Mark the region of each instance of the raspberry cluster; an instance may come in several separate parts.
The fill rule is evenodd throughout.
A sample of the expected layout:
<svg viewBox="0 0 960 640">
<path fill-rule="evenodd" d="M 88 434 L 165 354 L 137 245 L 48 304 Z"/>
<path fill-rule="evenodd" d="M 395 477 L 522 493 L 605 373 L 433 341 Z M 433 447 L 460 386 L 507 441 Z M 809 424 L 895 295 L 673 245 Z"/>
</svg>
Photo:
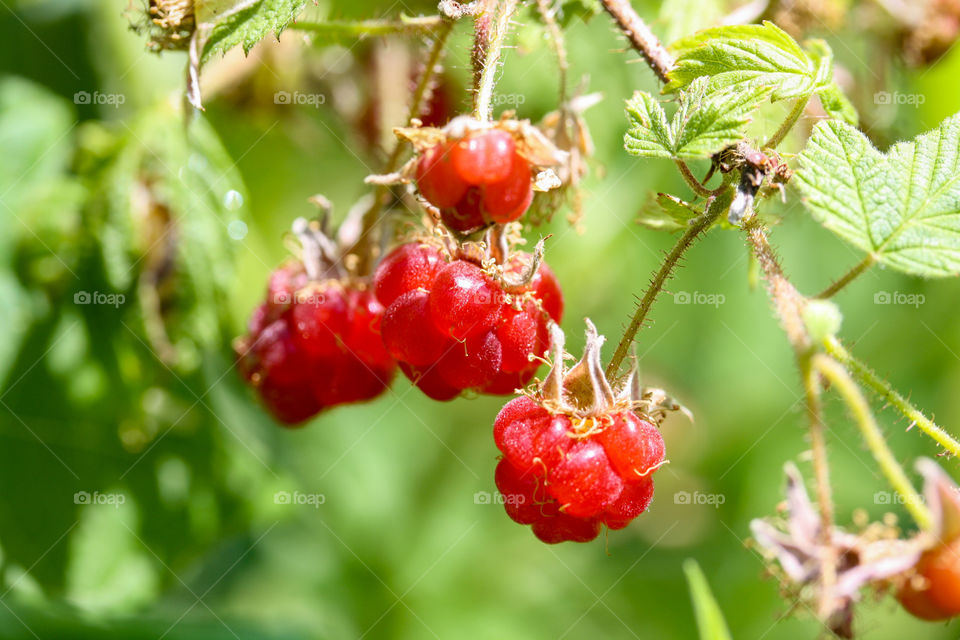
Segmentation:
<svg viewBox="0 0 960 640">
<path fill-rule="evenodd" d="M 269 279 L 266 301 L 254 310 L 248 326 L 248 334 L 236 340 L 234 346 L 240 372 L 248 383 L 256 390 L 266 408 L 282 423 L 295 426 L 329 407 L 373 399 L 386 390 L 395 374 L 396 364 L 384 348 L 380 332 L 383 308 L 371 291 L 353 278 L 311 278 L 303 261 L 290 261 L 275 270 Z"/>
<path fill-rule="evenodd" d="M 560 288 L 550 268 L 533 255 L 523 253 L 513 254 L 504 267 L 502 277 L 495 279 L 475 263 L 464 259 L 446 259 L 439 249 L 429 244 L 409 243 L 397 248 L 384 258 L 374 274 L 374 290 L 385 311 L 382 324 L 383 341 L 389 353 L 398 360 L 402 371 L 429 397 L 438 400 L 449 400 L 469 389 L 491 394 L 508 394 L 530 382 L 539 363 L 530 356 L 542 356 L 548 348 L 550 323 L 560 321 L 563 304 Z"/>
<path fill-rule="evenodd" d="M 460 139 L 448 139 L 427 149 L 421 156 L 416 168 L 416 184 L 424 198 L 439 209 L 444 224 L 453 230 L 464 233 L 471 232 L 494 223 L 505 223 L 518 220 L 529 207 L 533 198 L 533 170 L 529 161 L 519 153 L 513 136 L 503 129 L 488 128 L 470 132 Z"/>
<path fill-rule="evenodd" d="M 611 529 L 622 529 L 647 509 L 654 495 L 652 475 L 664 462 L 664 442 L 658 429 L 651 420 L 633 411 L 635 390 L 629 381 L 619 396 L 610 389 L 603 375 L 598 352 L 602 340 L 589 324 L 588 339 L 584 358 L 568 372 L 564 372 L 561 331 L 555 328 L 553 339 L 553 370 L 535 397 L 521 396 L 508 403 L 499 414 L 494 425 L 495 443 L 504 456 L 497 466 L 495 480 L 510 518 L 521 524 L 530 525 L 535 536 L 547 543 L 567 541 L 587 542 L 595 538 L 604 524 Z"/>
</svg>

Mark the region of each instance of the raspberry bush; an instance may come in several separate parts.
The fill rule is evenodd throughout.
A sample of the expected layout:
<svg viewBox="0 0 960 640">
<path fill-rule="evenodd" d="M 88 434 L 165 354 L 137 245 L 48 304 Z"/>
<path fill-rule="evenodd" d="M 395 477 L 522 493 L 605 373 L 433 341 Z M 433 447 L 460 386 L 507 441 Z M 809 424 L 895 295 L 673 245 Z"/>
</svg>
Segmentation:
<svg viewBox="0 0 960 640">
<path fill-rule="evenodd" d="M 960 47 L 960 5 L 954 0 L 635 0 L 455 0 L 390 7 L 362 0 L 145 0 L 127 5 L 13 1 L 0 29 L 15 63 L 0 78 L 0 326 L 0 474 L 8 489 L 0 503 L 0 638 L 624 637 L 954 637 L 960 616 L 960 493 L 953 478 L 960 449 L 954 388 L 960 372 L 954 277 L 960 274 Z"/>
</svg>

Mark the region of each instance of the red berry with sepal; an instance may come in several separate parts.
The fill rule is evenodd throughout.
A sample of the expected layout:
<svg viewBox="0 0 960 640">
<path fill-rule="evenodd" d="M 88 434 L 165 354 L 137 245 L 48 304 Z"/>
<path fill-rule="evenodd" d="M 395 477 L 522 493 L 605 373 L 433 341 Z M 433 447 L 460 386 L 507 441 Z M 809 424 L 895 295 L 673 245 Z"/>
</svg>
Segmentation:
<svg viewBox="0 0 960 640">
<path fill-rule="evenodd" d="M 507 490 L 528 496 L 536 489 L 539 510 L 535 513 L 508 506 L 508 515 L 522 524 L 530 524 L 535 535 L 545 543 L 594 540 L 603 524 L 614 530 L 625 527 L 648 508 L 653 496 L 652 475 L 664 460 L 663 441 L 654 417 L 636 413 L 634 409 L 642 394 L 635 386 L 635 371 L 615 390 L 607 382 L 600 360 L 600 350 L 603 340 L 588 320 L 587 342 L 583 358 L 569 369 L 564 362 L 563 333 L 553 324 L 551 350 L 552 370 L 536 391 L 512 400 L 503 408 L 494 425 L 494 441 L 504 456 L 497 468 L 497 486 L 506 494 Z M 655 406 L 650 409 L 662 419 L 664 409 Z"/>
<path fill-rule="evenodd" d="M 425 393 L 434 399 L 448 400 L 464 389 L 495 395 L 510 394 L 527 386 L 533 378 L 545 352 L 547 327 L 552 321 L 531 287 L 539 268 L 543 269 L 541 245 L 536 255 L 518 253 L 506 269 L 500 269 L 477 257 L 453 258 L 428 245 L 409 243 L 391 251 L 376 271 L 375 290 L 386 309 L 380 326 L 386 350 L 400 361 L 402 371 Z"/>
<path fill-rule="evenodd" d="M 238 368 L 246 381 L 256 390 L 266 408 L 281 423 L 292 425 L 302 422 L 330 407 L 372 399 L 385 391 L 394 376 L 396 363 L 384 347 L 381 331 L 382 306 L 367 286 L 367 281 L 338 270 L 339 259 L 318 248 L 335 246 L 316 225 L 299 218 L 293 227 L 304 247 L 304 262 L 286 262 L 271 275 L 267 288 L 267 300 L 254 311 L 249 323 L 249 333 L 234 342 Z"/>
<path fill-rule="evenodd" d="M 495 223 L 506 223 L 519 219 L 529 207 L 533 198 L 534 168 L 518 147 L 516 136 L 521 136 L 516 128 L 485 124 L 472 121 L 467 127 L 464 120 L 458 118 L 459 124 L 452 122 L 445 132 L 448 137 L 423 151 L 416 165 L 415 179 L 421 195 L 431 204 L 440 210 L 442 220 L 447 227 L 459 233 L 470 233 Z"/>
</svg>

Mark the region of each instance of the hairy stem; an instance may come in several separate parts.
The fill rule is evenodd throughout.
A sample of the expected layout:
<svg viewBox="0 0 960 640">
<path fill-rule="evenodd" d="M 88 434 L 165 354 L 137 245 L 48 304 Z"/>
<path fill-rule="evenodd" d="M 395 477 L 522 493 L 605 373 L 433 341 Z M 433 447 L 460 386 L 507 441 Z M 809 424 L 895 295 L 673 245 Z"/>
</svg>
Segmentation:
<svg viewBox="0 0 960 640">
<path fill-rule="evenodd" d="M 765 144 L 765 148 L 774 149 L 782 142 L 796 124 L 804 112 L 810 97 L 809 95 L 804 95 L 797 99 L 793 107 L 781 125 L 778 129 Z"/>
<path fill-rule="evenodd" d="M 851 412 L 860 430 L 869 449 L 892 487 L 903 499 L 906 507 L 917 524 L 924 530 L 928 530 L 932 523 L 931 515 L 887 444 L 884 437 L 871 412 L 863 393 L 849 374 L 838 362 L 823 354 L 817 354 L 814 358 L 814 365 L 817 371 L 827 379 L 843 398 Z"/>
<path fill-rule="evenodd" d="M 619 28 L 629 40 L 633 48 L 639 53 L 661 81 L 665 83 L 669 82 L 668 73 L 676 66 L 672 56 L 646 24 L 638 15 L 628 0 L 601 0 L 603 7 L 614 20 Z"/>
<path fill-rule="evenodd" d="M 777 314 L 790 342 L 799 358 L 812 347 L 801 313 L 805 301 L 803 297 L 784 274 L 775 253 L 769 243 L 765 229 L 757 217 L 753 216 L 746 221 L 743 226 L 749 242 L 767 281 L 769 293 L 773 301 Z"/>
<path fill-rule="evenodd" d="M 443 21 L 435 31 L 433 44 L 430 49 L 421 74 L 412 96 L 407 116 L 407 123 L 420 115 L 424 99 L 431 85 L 454 22 L 448 19 Z M 372 252 L 368 250 L 373 230 L 379 221 L 381 211 L 388 201 L 391 192 L 389 186 L 379 184 L 374 191 L 374 199 L 369 209 L 364 213 L 362 221 L 362 230 L 356 245 L 350 250 L 359 257 L 358 274 L 365 275 L 371 271 L 373 257 Z M 386 162 L 382 173 L 392 173 L 398 169 L 406 145 L 398 138 Z"/>
<path fill-rule="evenodd" d="M 872 254 L 868 254 L 861 262 L 856 265 L 845 274 L 816 296 L 817 298 L 824 299 L 830 298 L 841 290 L 876 263 L 876 257 Z"/>
<path fill-rule="evenodd" d="M 825 350 L 841 364 L 862 384 L 871 389 L 881 398 L 891 405 L 940 445 L 953 456 L 960 456 L 960 443 L 916 408 L 905 398 L 892 388 L 891 384 L 880 377 L 865 364 L 854 357 L 836 338 L 828 337 L 824 342 Z"/>
<path fill-rule="evenodd" d="M 475 75 L 476 83 L 474 101 L 474 116 L 480 120 L 490 120 L 492 116 L 492 99 L 495 82 L 504 43 L 509 31 L 510 21 L 519 4 L 519 0 L 500 0 L 493 3 L 495 12 L 484 30 L 487 40 L 481 44 L 480 39 L 485 36 L 478 27 L 476 34 L 478 40 L 475 44 L 474 50 L 476 54 L 475 65 L 479 63 L 479 74 Z M 486 17 L 486 15 L 477 16 L 478 21 Z"/>
<path fill-rule="evenodd" d="M 713 193 L 703 185 L 692 173 L 686 163 L 679 159 L 675 159 L 675 163 L 684 179 L 693 191 L 699 196 L 708 197 Z"/>
<path fill-rule="evenodd" d="M 708 203 L 703 214 L 691 221 L 690 225 L 676 243 L 669 253 L 646 290 L 606 370 L 607 379 L 612 382 L 616 379 L 623 361 L 629 353 L 630 348 L 650 309 L 684 253 L 705 230 L 709 228 L 722 212 L 720 207 L 713 208 Z"/>
<path fill-rule="evenodd" d="M 808 415 L 816 490 L 821 522 L 820 533 L 820 543 L 827 552 L 833 553 L 831 538 L 833 527 L 834 509 L 829 478 L 829 468 L 825 436 L 825 427 L 822 416 L 821 387 L 819 377 L 813 366 L 812 355 L 808 353 L 799 362 L 805 393 L 805 407 Z M 835 557 L 824 559 L 821 577 L 822 595 L 830 594 L 836 582 Z M 825 601 L 820 603 L 821 615 L 829 613 L 829 603 Z"/>
</svg>

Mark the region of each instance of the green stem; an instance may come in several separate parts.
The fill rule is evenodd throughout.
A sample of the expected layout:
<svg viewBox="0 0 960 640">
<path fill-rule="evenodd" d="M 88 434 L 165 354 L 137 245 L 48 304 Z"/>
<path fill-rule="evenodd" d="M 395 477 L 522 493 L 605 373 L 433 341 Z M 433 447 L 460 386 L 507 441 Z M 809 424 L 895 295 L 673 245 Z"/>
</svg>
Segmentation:
<svg viewBox="0 0 960 640">
<path fill-rule="evenodd" d="M 785 138 L 797 122 L 804 112 L 810 97 L 809 94 L 798 98 L 789 114 L 778 129 L 769 140 L 765 143 L 764 147 L 772 149 L 776 148 Z"/>
<path fill-rule="evenodd" d="M 805 392 L 805 403 L 808 416 L 814 472 L 821 523 L 820 530 L 820 542 L 825 550 L 832 552 L 831 538 L 833 529 L 834 511 L 829 475 L 829 465 L 824 431 L 825 427 L 822 416 L 821 387 L 819 377 L 814 369 L 812 355 L 808 350 L 798 361 Z M 822 593 L 827 594 L 831 593 L 836 581 L 835 557 L 823 562 L 821 575 Z M 829 603 L 825 601 L 820 603 L 822 615 L 829 611 Z"/>
<path fill-rule="evenodd" d="M 960 457 L 960 443 L 915 407 L 892 387 L 890 383 L 880 377 L 865 364 L 857 359 L 834 337 L 829 337 L 824 341 L 825 351 L 847 368 L 854 377 L 867 387 L 871 389 L 881 398 L 894 407 L 904 416 L 910 420 L 951 454 Z"/>
<path fill-rule="evenodd" d="M 483 53 L 482 64 L 477 81 L 474 106 L 474 116 L 479 120 L 490 120 L 492 116 L 492 99 L 496 76 L 504 43 L 510 28 L 510 21 L 518 6 L 519 0 L 502 0 L 495 3 L 496 13 L 489 25 L 489 30 L 485 47 L 476 46 L 475 49 L 482 49 Z"/>
<path fill-rule="evenodd" d="M 709 201 L 703 214 L 691 221 L 690 225 L 671 250 L 648 286 L 631 320 L 630 324 L 622 337 L 606 370 L 607 380 L 614 381 L 636 335 L 660 292 L 684 253 L 705 230 L 709 228 L 722 212 L 720 207 L 712 207 Z"/>
<path fill-rule="evenodd" d="M 696 194 L 703 197 L 708 197 L 714 194 L 701 183 L 697 179 L 692 173 L 686 163 L 679 159 L 675 159 L 674 161 L 685 181 Z"/>
<path fill-rule="evenodd" d="M 931 514 L 914 488 L 906 474 L 887 444 L 883 434 L 876 422 L 863 393 L 843 366 L 835 360 L 823 354 L 816 354 L 814 358 L 814 365 L 817 371 L 827 379 L 843 398 L 854 417 L 867 445 L 888 481 L 897 493 L 903 498 L 905 506 L 921 529 L 928 530 L 932 524 Z"/>
<path fill-rule="evenodd" d="M 876 259 L 873 254 L 868 254 L 863 260 L 852 268 L 847 273 L 816 296 L 816 298 L 823 299 L 828 299 L 837 293 L 876 263 Z"/>
</svg>

